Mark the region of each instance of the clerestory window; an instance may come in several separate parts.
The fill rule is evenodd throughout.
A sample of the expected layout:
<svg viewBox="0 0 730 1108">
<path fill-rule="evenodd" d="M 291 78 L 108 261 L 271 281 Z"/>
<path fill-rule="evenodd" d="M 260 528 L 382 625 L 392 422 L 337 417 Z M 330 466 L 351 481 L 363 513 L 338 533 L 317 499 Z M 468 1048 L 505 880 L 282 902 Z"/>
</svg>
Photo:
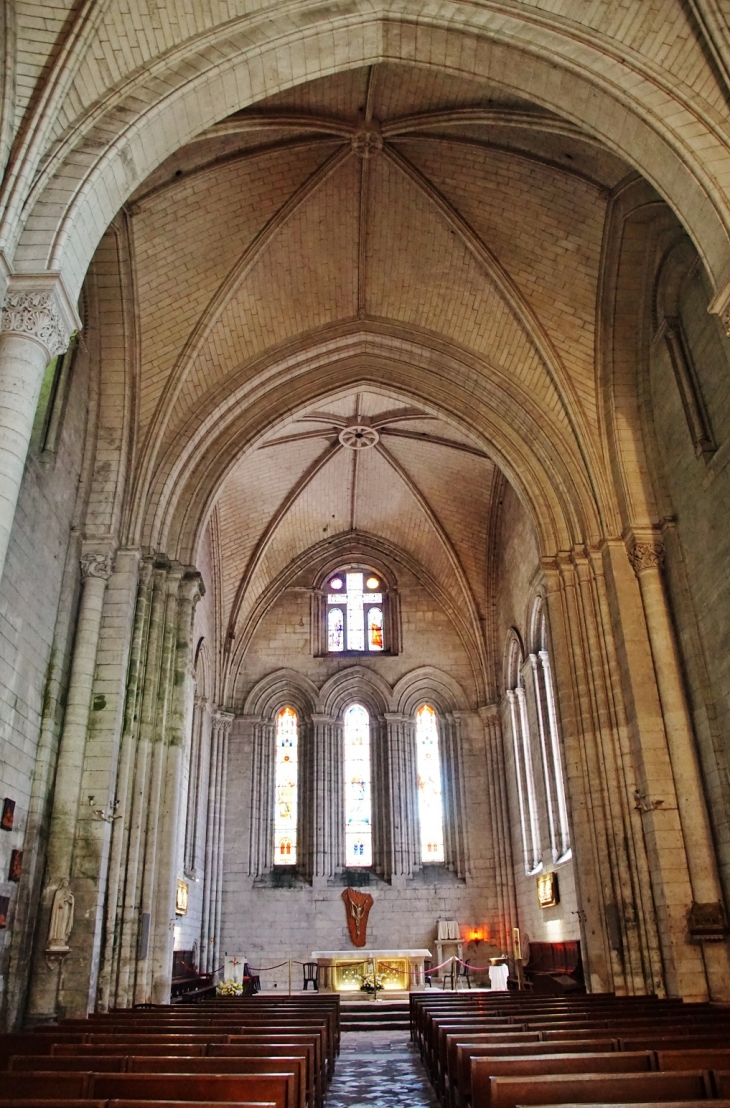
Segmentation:
<svg viewBox="0 0 730 1108">
<path fill-rule="evenodd" d="M 348 569 L 332 573 L 325 583 L 326 605 L 326 640 L 328 653 L 380 653 L 386 648 L 384 615 L 386 598 L 383 583 L 379 575 L 366 569 Z"/>
</svg>

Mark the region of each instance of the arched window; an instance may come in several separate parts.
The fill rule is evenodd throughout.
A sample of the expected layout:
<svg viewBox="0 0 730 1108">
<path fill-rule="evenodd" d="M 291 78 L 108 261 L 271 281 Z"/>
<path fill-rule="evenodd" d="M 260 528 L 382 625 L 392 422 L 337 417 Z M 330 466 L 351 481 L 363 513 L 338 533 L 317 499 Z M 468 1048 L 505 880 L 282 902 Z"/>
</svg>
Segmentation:
<svg viewBox="0 0 730 1108">
<path fill-rule="evenodd" d="M 387 647 L 385 631 L 384 584 L 379 574 L 367 569 L 353 568 L 333 572 L 325 582 L 326 606 L 327 652 L 382 652 Z"/>
<path fill-rule="evenodd" d="M 538 725 L 540 734 L 544 780 L 552 854 L 554 863 L 567 862 L 572 856 L 560 742 L 549 654 L 547 647 L 547 630 L 545 614 L 540 608 L 537 613 L 537 652 L 530 654 L 533 676 Z"/>
<path fill-rule="evenodd" d="M 444 863 L 443 797 L 437 714 L 430 705 L 423 704 L 416 713 L 416 739 L 418 802 L 422 863 Z"/>
<path fill-rule="evenodd" d="M 532 756 L 532 740 L 524 685 L 521 673 L 522 656 L 519 644 L 514 638 L 510 646 L 508 662 L 507 690 L 517 783 L 518 802 L 523 844 L 524 869 L 527 875 L 535 874 L 543 869 L 537 803 Z"/>
<path fill-rule="evenodd" d="M 298 779 L 298 719 L 296 711 L 290 707 L 283 707 L 276 716 L 275 746 L 275 772 L 274 865 L 295 865 L 297 861 L 297 820 L 298 808 L 297 801 Z"/>
<path fill-rule="evenodd" d="M 344 747 L 345 852 L 347 867 L 367 867 L 372 865 L 372 809 L 371 786 L 370 725 L 368 711 L 361 704 L 353 704 L 344 713 L 343 727 Z"/>
</svg>

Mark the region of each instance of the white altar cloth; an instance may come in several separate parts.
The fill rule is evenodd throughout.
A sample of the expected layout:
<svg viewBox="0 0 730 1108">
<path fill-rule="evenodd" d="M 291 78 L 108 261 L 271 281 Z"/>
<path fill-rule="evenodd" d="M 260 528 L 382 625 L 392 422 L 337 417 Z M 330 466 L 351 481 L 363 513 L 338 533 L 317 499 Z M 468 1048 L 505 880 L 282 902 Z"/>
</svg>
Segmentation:
<svg viewBox="0 0 730 1108">
<path fill-rule="evenodd" d="M 313 951 L 311 957 L 320 966 L 320 988 L 336 991 L 350 991 L 358 987 L 349 968 L 364 962 L 363 972 L 369 973 L 373 972 L 373 963 L 379 963 L 377 972 L 386 976 L 386 989 L 423 988 L 425 984 L 424 971 L 424 961 L 433 957 L 427 948 L 391 949 L 356 948 L 343 951 Z M 403 979 L 400 984 L 396 984 L 397 975 L 394 971 L 396 966 L 401 967 Z M 388 976 L 392 977 L 391 981 L 387 980 Z"/>
<path fill-rule="evenodd" d="M 509 972 L 508 965 L 491 965 L 489 970 L 490 986 L 493 991 L 507 991 L 508 987 L 508 980 Z"/>
</svg>

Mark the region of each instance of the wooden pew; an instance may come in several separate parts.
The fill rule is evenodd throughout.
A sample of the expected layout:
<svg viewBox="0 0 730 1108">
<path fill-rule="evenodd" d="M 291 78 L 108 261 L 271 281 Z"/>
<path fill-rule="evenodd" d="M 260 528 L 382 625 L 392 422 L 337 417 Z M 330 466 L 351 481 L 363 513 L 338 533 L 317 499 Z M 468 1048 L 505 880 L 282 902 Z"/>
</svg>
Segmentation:
<svg viewBox="0 0 730 1108">
<path fill-rule="evenodd" d="M 632 1105 L 638 1102 L 669 1103 L 679 1100 L 700 1100 L 712 1097 L 713 1093 L 709 1072 L 705 1071 L 684 1072 L 676 1071 L 669 1073 L 649 1072 L 645 1073 L 549 1075 L 528 1077 L 490 1077 L 489 1100 L 481 1103 L 493 1108 L 516 1108 L 528 1105 L 594 1104 L 598 1103 Z M 478 1108 L 476 1098 L 473 1107 Z"/>
<path fill-rule="evenodd" d="M 286 1076 L 290 1081 L 288 1092 L 288 1103 L 291 1108 L 306 1108 L 306 1064 L 304 1058 L 242 1057 L 216 1058 L 203 1057 L 127 1056 L 24 1056 L 12 1057 L 8 1072 L 34 1072 L 39 1070 L 64 1072 L 89 1071 L 108 1073 L 132 1073 L 219 1074 L 242 1073 Z"/>
<path fill-rule="evenodd" d="M 491 1103 L 492 1078 L 501 1077 L 521 1078 L 563 1074 L 612 1074 L 650 1072 L 655 1069 L 655 1058 L 651 1050 L 629 1054 L 617 1052 L 534 1055 L 517 1058 L 503 1058 L 492 1056 L 471 1058 L 471 1079 L 472 1101 L 474 1108 L 487 1108 Z"/>
<path fill-rule="evenodd" d="M 114 1099 L 159 1101 L 176 1100 L 195 1100 L 217 1102 L 273 1102 L 277 1108 L 297 1108 L 293 1103 L 292 1081 L 284 1075 L 219 1074 L 170 1074 L 166 1073 L 138 1074 L 134 1073 L 106 1074 L 91 1074 L 87 1094 L 96 1099 Z M 56 1077 L 76 1076 L 63 1074 Z"/>
<path fill-rule="evenodd" d="M 456 1058 L 450 1068 L 453 1075 L 452 1093 L 454 1106 L 460 1108 L 471 1103 L 471 1059 L 482 1057 L 522 1057 L 534 1055 L 558 1054 L 566 1052 L 566 1044 L 524 1044 L 499 1046 L 458 1042 L 454 1044 Z M 572 1041 L 569 1045 L 570 1053 L 608 1053 L 618 1049 L 617 1040 L 601 1040 L 603 1041 L 581 1040 Z"/>
</svg>

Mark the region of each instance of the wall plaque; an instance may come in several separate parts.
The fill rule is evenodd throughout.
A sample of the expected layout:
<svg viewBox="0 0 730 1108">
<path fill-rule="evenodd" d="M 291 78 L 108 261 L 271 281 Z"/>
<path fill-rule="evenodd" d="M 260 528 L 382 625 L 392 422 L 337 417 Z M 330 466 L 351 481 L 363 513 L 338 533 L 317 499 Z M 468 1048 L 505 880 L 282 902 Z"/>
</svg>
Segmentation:
<svg viewBox="0 0 730 1108">
<path fill-rule="evenodd" d="M 1 830 L 12 831 L 14 823 L 14 814 L 16 803 L 13 799 L 5 798 L 3 802 L 2 814 L 0 818 L 0 826 Z"/>
<path fill-rule="evenodd" d="M 366 935 L 369 912 L 374 902 L 372 896 L 367 893 L 363 893 L 351 888 L 343 890 L 342 897 L 345 907 L 348 926 L 351 940 L 356 947 L 364 947 L 366 943 Z"/>
<path fill-rule="evenodd" d="M 541 908 L 553 907 L 559 903 L 559 894 L 557 873 L 552 872 L 539 874 L 536 880 L 538 901 Z"/>
</svg>

